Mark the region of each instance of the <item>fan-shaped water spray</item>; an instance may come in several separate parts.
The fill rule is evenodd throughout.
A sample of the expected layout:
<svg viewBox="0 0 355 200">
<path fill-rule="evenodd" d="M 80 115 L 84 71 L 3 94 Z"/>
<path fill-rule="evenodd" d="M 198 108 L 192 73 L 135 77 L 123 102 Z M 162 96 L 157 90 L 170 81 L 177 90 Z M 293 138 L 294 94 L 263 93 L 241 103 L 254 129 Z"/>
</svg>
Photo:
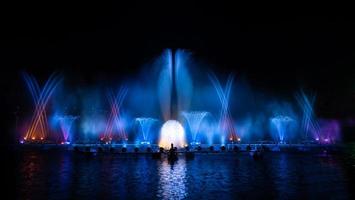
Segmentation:
<svg viewBox="0 0 355 200">
<path fill-rule="evenodd" d="M 60 117 L 58 118 L 62 134 L 63 134 L 63 139 L 64 139 L 63 143 L 69 143 L 69 142 L 71 135 L 71 130 L 73 123 L 78 117 L 76 116 L 72 116 L 68 115 L 70 116 L 66 116 Z"/>
<path fill-rule="evenodd" d="M 284 143 L 285 142 L 285 138 L 288 128 L 289 124 L 294 120 L 288 116 L 279 115 L 272 118 L 271 119 L 272 124 L 275 126 L 278 138 L 278 140 L 280 143 Z"/>
<path fill-rule="evenodd" d="M 200 143 L 197 140 L 197 135 L 199 132 L 201 123 L 203 120 L 209 113 L 204 111 L 192 111 L 190 112 L 182 112 L 182 115 L 185 119 L 188 125 L 191 135 L 192 140 L 191 143 L 192 145 Z"/>
<path fill-rule="evenodd" d="M 140 130 L 142 137 L 142 141 L 139 143 L 144 144 L 150 144 L 150 133 L 152 125 L 157 122 L 157 119 L 151 118 L 136 118 L 135 120 L 138 124 L 140 128 Z"/>
</svg>

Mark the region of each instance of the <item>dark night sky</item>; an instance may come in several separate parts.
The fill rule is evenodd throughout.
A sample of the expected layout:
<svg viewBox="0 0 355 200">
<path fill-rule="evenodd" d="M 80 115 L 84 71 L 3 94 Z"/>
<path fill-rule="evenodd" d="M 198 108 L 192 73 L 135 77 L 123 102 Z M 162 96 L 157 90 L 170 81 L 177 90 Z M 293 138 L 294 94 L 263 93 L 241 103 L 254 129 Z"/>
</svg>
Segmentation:
<svg viewBox="0 0 355 200">
<path fill-rule="evenodd" d="M 52 71 L 69 71 L 80 76 L 84 83 L 93 83 L 99 75 L 110 79 L 133 75 L 138 72 L 141 66 L 161 53 L 166 48 L 182 48 L 191 50 L 196 58 L 212 65 L 215 71 L 226 74 L 230 72 L 246 77 L 253 88 L 279 94 L 291 94 L 301 86 L 318 93 L 317 112 L 323 117 L 353 117 L 355 110 L 355 25 L 355 19 L 346 12 L 327 12 L 304 15 L 300 12 L 290 12 L 286 10 L 278 12 L 266 8 L 258 9 L 241 5 L 185 3 L 180 1 L 172 3 L 144 3 L 132 2 L 124 5 L 119 3 L 98 1 L 94 3 L 87 1 L 73 3 L 60 1 L 35 2 L 29 1 L 25 3 L 14 2 L 12 5 L 2 6 L 0 14 L 1 29 L 0 48 L 1 84 L 5 112 L 10 116 L 22 99 L 17 99 L 24 88 L 19 72 L 25 70 L 44 80 Z"/>
</svg>

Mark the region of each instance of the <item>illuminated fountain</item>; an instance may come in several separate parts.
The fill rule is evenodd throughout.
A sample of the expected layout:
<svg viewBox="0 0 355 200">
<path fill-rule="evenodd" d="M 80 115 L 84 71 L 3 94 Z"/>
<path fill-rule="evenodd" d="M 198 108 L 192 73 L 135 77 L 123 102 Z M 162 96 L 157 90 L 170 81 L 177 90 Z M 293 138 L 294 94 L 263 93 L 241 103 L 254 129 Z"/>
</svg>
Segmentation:
<svg viewBox="0 0 355 200">
<path fill-rule="evenodd" d="M 204 142 L 210 146 L 212 146 L 214 143 L 214 138 L 217 126 L 216 125 L 215 121 L 209 120 L 204 120 L 201 124 L 201 125 L 199 129 L 203 134 L 204 132 L 205 139 L 207 140 Z"/>
<path fill-rule="evenodd" d="M 138 124 L 140 128 L 140 130 L 142 137 L 142 141 L 139 143 L 144 144 L 151 144 L 150 139 L 151 141 L 150 133 L 152 125 L 157 122 L 157 119 L 151 118 L 136 118 L 135 120 Z"/>
<path fill-rule="evenodd" d="M 178 121 L 174 120 L 167 120 L 163 125 L 160 132 L 159 146 L 169 150 L 171 143 L 175 146 L 179 148 L 182 148 L 186 146 L 185 131 L 183 127 Z"/>
<path fill-rule="evenodd" d="M 294 121 L 293 119 L 288 116 L 279 115 L 272 118 L 271 117 L 271 121 L 272 125 L 276 128 L 276 133 L 278 141 L 278 142 L 282 144 L 285 143 L 286 136 L 290 123 Z"/>
<path fill-rule="evenodd" d="M 158 84 L 158 95 L 164 120 L 166 121 L 161 129 L 160 136 L 159 146 L 166 148 L 170 147 L 171 142 L 178 147 L 182 147 L 186 144 L 185 133 L 184 129 L 181 125 L 177 120 L 178 115 L 179 111 L 183 110 L 187 110 L 189 105 L 192 93 L 192 82 L 186 68 L 187 55 L 184 51 L 178 50 L 175 53 L 171 50 L 167 50 L 163 55 L 161 59 L 162 69 L 159 77 Z"/>
<path fill-rule="evenodd" d="M 46 108 L 50 98 L 57 87 L 62 80 L 61 77 L 54 74 L 51 75 L 41 90 L 40 86 L 34 77 L 25 73 L 23 75 L 27 86 L 31 94 L 33 101 L 35 105 L 33 115 L 28 128 L 23 139 L 26 141 L 40 141 L 48 139 L 48 123 L 46 111 Z"/>
<path fill-rule="evenodd" d="M 152 151 L 159 147 L 170 148 L 171 143 L 180 148 L 190 145 L 197 145 L 203 148 L 220 149 L 223 145 L 225 150 L 255 142 L 261 142 L 269 144 L 277 143 L 300 142 L 300 138 L 322 144 L 334 143 L 340 139 L 340 123 L 335 120 L 318 120 L 314 110 L 315 96 L 308 96 L 302 91 L 295 95 L 296 102 L 274 100 L 270 101 L 273 97 L 255 99 L 250 103 L 251 92 L 240 84 L 235 88 L 237 101 L 231 100 L 231 95 L 234 79 L 232 75 L 227 78 L 225 84 L 212 73 L 208 73 L 208 80 L 194 76 L 194 84 L 204 84 L 195 86 L 195 91 L 189 69 L 199 73 L 191 59 L 188 52 L 181 50 L 166 50 L 149 69 L 155 68 L 151 74 L 144 74 L 143 79 L 148 81 L 143 84 L 125 83 L 130 89 L 129 96 L 127 87 L 121 87 L 118 92 L 109 91 L 103 94 L 101 85 L 82 88 L 77 92 L 62 94 L 66 97 L 49 105 L 57 110 L 51 119 L 57 119 L 55 127 L 50 127 L 55 124 L 47 122 L 49 100 L 62 80 L 60 76 L 52 75 L 41 89 L 33 76 L 24 73 L 24 79 L 31 94 L 35 106 L 32 118 L 27 123 L 25 134 L 21 139 L 21 143 L 36 142 L 53 138 L 61 138 L 61 142 L 66 143 L 100 145 L 113 148 L 120 145 L 133 146 L 138 149 L 140 145 L 149 145 Z M 71 128 L 78 117 L 61 115 L 56 118 L 57 113 L 62 113 L 63 109 L 70 109 L 71 114 L 79 116 L 77 129 Z M 60 127 L 62 135 L 55 137 L 48 131 Z M 234 102 L 233 108 L 238 111 L 238 122 L 233 121 L 231 107 Z M 298 103 L 301 112 L 293 112 L 294 103 Z M 275 141 L 270 141 L 270 132 Z M 245 144 L 241 144 L 240 137 L 242 137 Z M 158 127 L 161 120 L 163 125 Z M 72 133 L 75 129 L 78 133 Z M 128 137 L 128 133 L 133 134 Z"/>
<path fill-rule="evenodd" d="M 197 140 L 197 135 L 199 132 L 201 123 L 205 117 L 210 113 L 202 111 L 193 111 L 191 112 L 183 112 L 182 115 L 185 119 L 188 125 L 190 131 L 191 137 L 192 140 L 191 140 L 190 144 L 193 145 L 199 145 L 200 143 L 201 142 Z"/>
<path fill-rule="evenodd" d="M 302 110 L 302 120 L 301 124 L 304 132 L 306 141 L 308 140 L 315 141 L 318 143 L 325 144 L 335 143 L 339 141 L 340 135 L 340 126 L 338 120 L 326 120 L 322 119 L 318 120 L 315 114 L 314 109 L 315 99 L 315 95 L 309 96 L 306 95 L 302 89 L 297 95 L 296 93 L 296 99 L 299 105 Z"/>
<path fill-rule="evenodd" d="M 69 144 L 71 139 L 71 130 L 73 123 L 78 117 L 74 116 L 63 116 L 58 118 L 62 134 L 63 134 L 63 140 L 62 144 Z"/>
<path fill-rule="evenodd" d="M 317 119 L 316 118 L 313 108 L 315 101 L 315 95 L 311 96 L 310 98 L 302 91 L 296 95 L 296 99 L 298 103 L 302 110 L 302 120 L 301 125 L 305 134 L 305 139 L 309 141 L 309 134 L 311 134 L 313 140 L 318 141 L 320 140 L 320 127 Z"/>
<path fill-rule="evenodd" d="M 230 142 L 240 141 L 240 139 L 236 134 L 236 133 L 229 109 L 229 99 L 232 86 L 232 84 L 234 79 L 233 75 L 228 77 L 226 85 L 224 89 L 222 88 L 221 84 L 217 78 L 214 74 L 209 74 L 209 78 L 212 83 L 217 94 L 221 105 L 219 123 L 219 130 L 221 134 L 221 144 L 225 144 L 225 138 L 228 137 Z"/>
<path fill-rule="evenodd" d="M 119 91 L 116 95 L 111 91 L 109 92 L 107 96 L 110 106 L 111 110 L 110 114 L 103 136 L 101 137 L 101 141 L 103 141 L 107 143 L 109 143 L 112 141 L 114 132 L 117 131 L 118 133 L 118 138 L 124 141 L 128 139 L 121 121 L 120 114 L 120 109 L 125 98 L 127 94 L 128 90 L 126 87 L 121 87 Z"/>
<path fill-rule="evenodd" d="M 333 144 L 339 141 L 340 139 L 340 135 L 341 129 L 340 122 L 339 124 L 338 120 L 330 119 L 324 120 L 324 119 L 319 121 L 320 127 L 320 134 L 318 142 L 322 144 Z"/>
</svg>

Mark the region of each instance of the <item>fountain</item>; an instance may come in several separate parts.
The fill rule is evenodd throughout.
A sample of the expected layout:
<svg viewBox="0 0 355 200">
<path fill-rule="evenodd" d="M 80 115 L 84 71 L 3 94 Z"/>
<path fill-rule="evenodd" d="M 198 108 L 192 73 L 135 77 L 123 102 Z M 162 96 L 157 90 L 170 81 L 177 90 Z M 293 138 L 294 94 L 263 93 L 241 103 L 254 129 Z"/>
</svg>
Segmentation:
<svg viewBox="0 0 355 200">
<path fill-rule="evenodd" d="M 216 127 L 215 122 L 211 121 L 207 122 L 209 123 L 203 123 L 201 128 L 204 133 L 206 137 L 206 142 L 209 146 L 213 145 L 213 140 L 215 135 L 215 131 Z"/>
<path fill-rule="evenodd" d="M 164 123 L 161 129 L 160 134 L 159 146 L 164 148 L 166 149 L 170 148 L 171 144 L 175 144 L 173 145 L 179 148 L 182 148 L 186 146 L 185 133 L 185 131 L 181 124 L 178 121 L 174 120 L 168 120 L 168 121 Z"/>
<path fill-rule="evenodd" d="M 285 143 L 285 138 L 288 128 L 289 124 L 294 120 L 288 116 L 279 115 L 272 118 L 271 119 L 271 123 L 275 126 L 278 138 L 278 142 L 282 144 Z"/>
<path fill-rule="evenodd" d="M 102 92 L 102 85 L 95 85 L 81 88 L 76 92 L 70 92 L 60 99 L 49 104 L 49 100 L 61 81 L 61 77 L 54 74 L 50 77 L 42 89 L 31 75 L 24 74 L 24 79 L 33 99 L 35 107 L 32 118 L 28 121 L 25 134 L 21 139 L 20 143 L 36 142 L 52 138 L 61 138 L 61 142 L 97 146 L 104 150 L 109 147 L 117 152 L 122 150 L 130 152 L 135 148 L 141 153 L 144 147 L 148 151 L 156 152 L 159 147 L 169 148 L 172 142 L 175 147 L 183 148 L 187 145 L 198 145 L 200 152 L 204 152 L 209 147 L 211 151 L 231 151 L 235 149 L 246 150 L 246 143 L 274 145 L 275 141 L 279 143 L 288 143 L 301 142 L 300 137 L 321 144 L 334 143 L 340 139 L 340 129 L 341 123 L 336 120 L 318 120 L 313 107 L 316 99 L 314 95 L 307 96 L 303 91 L 296 94 L 295 98 L 297 102 L 280 101 L 270 96 L 266 98 L 253 98 L 249 104 L 249 90 L 244 90 L 243 84 L 238 84 L 235 101 L 231 97 L 234 80 L 233 74 L 227 77 L 225 84 L 212 73 L 208 74 L 208 80 L 194 76 L 194 84 L 202 84 L 193 86 L 190 69 L 198 71 L 190 60 L 189 54 L 185 51 L 179 50 L 166 50 L 153 66 L 148 66 L 157 70 L 149 74 L 144 74 L 143 78 L 147 80 L 144 84 L 127 83 L 117 91 Z M 53 123 L 48 123 L 47 116 L 51 116 L 47 109 L 51 105 L 57 109 L 51 119 L 57 119 L 55 128 Z M 78 133 L 72 133 L 77 117 L 69 115 L 63 115 L 63 110 L 69 110 L 72 115 L 80 116 L 77 128 Z M 233 120 L 231 107 L 234 102 L 233 110 L 238 110 L 238 124 Z M 62 134 L 56 137 L 49 131 L 59 127 Z M 299 105 L 301 112 L 294 112 L 294 103 Z M 193 151 L 197 148 L 186 148 L 185 151 Z M 157 126 L 162 119 L 162 127 Z M 269 130 L 274 140 L 270 140 Z M 131 91 L 128 96 L 128 84 Z M 256 94 L 255 97 L 266 96 Z M 75 141 L 71 134 L 75 134 Z M 240 136 L 244 140 L 242 145 Z M 127 133 L 132 133 L 129 138 Z"/>
<path fill-rule="evenodd" d="M 198 134 L 200 129 L 200 125 L 203 120 L 209 113 L 204 111 L 193 111 L 189 112 L 183 112 L 182 115 L 184 117 L 188 124 L 191 135 L 192 141 L 190 144 L 193 145 L 197 145 L 201 143 L 197 141 L 197 134 Z"/>
<path fill-rule="evenodd" d="M 322 144 L 333 144 L 339 141 L 340 137 L 340 132 L 341 130 L 340 125 L 338 120 L 332 119 L 328 119 L 326 120 L 324 119 L 319 121 L 320 127 L 320 136 L 318 142 Z"/>
<path fill-rule="evenodd" d="M 209 78 L 212 83 L 214 88 L 217 93 L 221 105 L 220 114 L 219 125 L 219 129 L 221 132 L 221 144 L 225 144 L 225 139 L 228 135 L 229 140 L 232 142 L 240 140 L 237 136 L 236 133 L 231 117 L 228 106 L 229 106 L 229 99 L 233 81 L 234 77 L 230 75 L 227 80 L 227 82 L 224 90 L 221 85 L 216 76 L 213 74 L 209 74 Z"/>
<path fill-rule="evenodd" d="M 26 141 L 28 140 L 35 141 L 40 141 L 48 139 L 48 122 L 47 118 L 46 109 L 48 102 L 53 93 L 59 84 L 63 79 L 55 74 L 52 74 L 47 81 L 42 89 L 40 89 L 39 84 L 33 76 L 24 73 L 23 76 L 25 80 L 27 87 L 28 87 L 35 105 L 34 113 L 31 120 L 30 124 L 27 130 L 23 139 Z"/>
<path fill-rule="evenodd" d="M 175 146 L 179 147 L 183 147 L 185 144 L 185 132 L 179 121 L 177 121 L 177 117 L 180 110 L 184 110 L 188 108 L 192 92 L 192 82 L 186 69 L 185 64 L 186 66 L 187 57 L 183 51 L 177 50 L 175 53 L 171 50 L 167 50 L 162 58 L 162 70 L 159 77 L 158 84 L 158 95 L 164 120 L 167 120 L 163 126 L 161 132 L 159 144 L 165 147 L 170 147 L 170 143 L 174 143 Z M 171 132 L 171 136 L 168 136 L 170 130 Z"/>
<path fill-rule="evenodd" d="M 309 139 L 309 135 L 311 132 L 312 136 L 312 139 L 318 141 L 319 141 L 320 137 L 320 127 L 315 115 L 314 112 L 313 108 L 315 100 L 315 95 L 311 96 L 311 98 L 310 98 L 305 94 L 303 90 L 301 90 L 301 92 L 297 94 L 296 95 L 296 99 L 298 103 L 302 110 L 302 120 L 301 124 L 304 132 L 306 141 Z"/>
<path fill-rule="evenodd" d="M 70 116 L 66 116 L 60 117 L 58 118 L 60 126 L 63 136 L 64 141 L 61 143 L 65 144 L 69 144 L 70 142 L 69 140 L 71 136 L 71 130 L 73 123 L 78 117 L 68 115 Z"/>
<path fill-rule="evenodd" d="M 124 99 L 127 94 L 128 90 L 126 87 L 121 87 L 116 96 L 112 91 L 108 92 L 108 93 L 107 97 L 110 104 L 111 111 L 110 114 L 103 136 L 102 135 L 101 140 L 107 143 L 111 142 L 113 138 L 114 127 L 116 127 L 118 131 L 120 139 L 127 140 L 127 136 L 121 122 L 120 115 L 120 109 Z"/>
<path fill-rule="evenodd" d="M 136 118 L 135 120 L 138 124 L 139 125 L 141 134 L 143 138 L 142 139 L 141 144 L 150 144 L 150 130 L 153 124 L 157 122 L 157 120 L 153 118 Z"/>
</svg>

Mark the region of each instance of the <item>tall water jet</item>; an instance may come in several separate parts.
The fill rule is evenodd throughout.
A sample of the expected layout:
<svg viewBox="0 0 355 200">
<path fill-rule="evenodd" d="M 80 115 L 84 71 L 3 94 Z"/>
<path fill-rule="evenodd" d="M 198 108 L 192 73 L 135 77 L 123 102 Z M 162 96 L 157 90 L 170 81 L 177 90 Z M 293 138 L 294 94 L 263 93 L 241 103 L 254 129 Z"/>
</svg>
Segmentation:
<svg viewBox="0 0 355 200">
<path fill-rule="evenodd" d="M 178 112 L 177 99 L 177 86 L 176 81 L 177 79 L 176 74 L 176 62 L 177 59 L 176 56 L 172 50 L 171 62 L 171 68 L 170 66 L 171 71 L 172 83 L 171 82 L 172 87 L 171 94 L 170 117 L 170 119 L 177 119 Z"/>
<path fill-rule="evenodd" d="M 193 111 L 191 112 L 183 112 L 182 115 L 185 119 L 188 125 L 191 135 L 191 139 L 192 139 L 190 144 L 193 145 L 199 144 L 199 142 L 197 140 L 197 135 L 199 132 L 201 123 L 205 117 L 210 113 L 202 111 Z"/>
<path fill-rule="evenodd" d="M 319 141 L 320 137 L 320 127 L 317 119 L 315 115 L 313 107 L 314 107 L 315 99 L 315 94 L 310 97 L 309 97 L 305 94 L 303 90 L 301 90 L 301 92 L 296 94 L 296 99 L 299 105 L 302 110 L 302 120 L 301 125 L 305 134 L 305 139 L 308 140 L 309 138 L 309 134 L 313 134 L 311 139 L 318 141 Z"/>
<path fill-rule="evenodd" d="M 278 142 L 282 144 L 285 143 L 286 136 L 288 129 L 289 126 L 292 121 L 294 121 L 293 119 L 288 116 L 279 115 L 270 119 L 272 124 L 276 129 L 277 136 Z"/>
<path fill-rule="evenodd" d="M 63 143 L 70 143 L 68 142 L 72 139 L 70 138 L 72 134 L 71 135 L 71 130 L 73 123 L 78 117 L 76 116 L 72 116 L 68 115 L 70 116 L 66 116 L 60 117 L 58 118 L 61 130 L 63 137 Z"/>
<path fill-rule="evenodd" d="M 174 53 L 172 50 L 168 50 L 163 54 L 162 58 L 164 61 L 162 62 L 163 66 L 159 77 L 158 84 L 158 94 L 163 115 L 164 120 L 169 120 L 163 125 L 167 124 L 169 127 L 171 123 L 172 124 L 170 120 L 174 120 L 175 124 L 181 125 L 177 120 L 180 110 L 189 108 L 188 107 L 192 92 L 192 82 L 186 69 L 186 55 L 180 50 L 176 50 Z M 168 135 L 163 134 L 160 138 L 161 141 L 158 143 L 164 143 L 170 139 L 179 138 L 181 136 L 174 136 L 163 138 Z M 185 131 L 183 131 L 182 141 L 174 141 L 180 144 L 185 143 Z M 174 134 L 178 132 L 172 130 L 171 134 Z M 161 134 L 165 132 L 162 130 Z M 176 126 L 177 129 L 180 126 Z"/>
<path fill-rule="evenodd" d="M 121 121 L 120 110 L 125 97 L 126 97 L 128 90 L 126 87 L 121 87 L 118 93 L 115 95 L 112 91 L 108 92 L 108 95 L 107 95 L 111 110 L 110 114 L 103 136 L 102 135 L 101 140 L 107 142 L 111 142 L 113 138 L 113 133 L 115 129 L 114 129 L 116 126 L 116 129 L 119 135 L 118 134 L 119 139 L 126 140 L 128 139 Z"/>
<path fill-rule="evenodd" d="M 163 54 L 160 60 L 161 62 L 162 68 L 159 75 L 157 88 L 158 96 L 160 104 L 162 114 L 165 121 L 170 119 L 171 118 L 171 114 L 172 88 L 173 78 L 172 59 L 172 55 L 171 50 L 166 50 Z"/>
<path fill-rule="evenodd" d="M 157 90 L 160 104 L 164 120 L 177 119 L 178 115 L 181 110 L 188 110 L 192 94 L 192 81 L 186 67 L 188 58 L 189 57 L 187 53 L 181 50 L 171 51 L 173 50 L 167 49 L 159 60 L 162 67 L 159 76 Z"/>
<path fill-rule="evenodd" d="M 176 109 L 177 113 L 176 118 L 182 110 L 188 110 L 190 105 L 191 97 L 192 99 L 193 87 L 193 83 L 189 72 L 187 68 L 189 63 L 189 60 L 190 56 L 188 52 L 181 50 L 176 50 L 175 54 L 174 65 L 174 71 L 176 95 L 176 104 L 177 108 Z"/>
<path fill-rule="evenodd" d="M 151 128 L 153 124 L 157 122 L 157 120 L 153 118 L 136 118 L 135 120 L 138 124 L 140 128 L 140 130 L 142 137 L 142 141 L 139 143 L 144 144 L 150 144 L 150 139 L 151 141 L 150 134 Z"/>
<path fill-rule="evenodd" d="M 39 140 L 44 140 L 48 139 L 48 123 L 46 111 L 46 108 L 50 98 L 57 87 L 62 80 L 61 76 L 54 74 L 51 75 L 41 90 L 40 86 L 34 77 L 25 73 L 23 75 L 27 86 L 30 92 L 35 105 L 34 112 L 29 126 L 24 136 L 24 140 L 30 140 L 34 141 Z"/>
<path fill-rule="evenodd" d="M 215 75 L 211 73 L 210 75 L 209 73 L 209 78 L 212 83 L 215 90 L 218 96 L 221 105 L 219 123 L 219 129 L 221 133 L 221 143 L 225 145 L 225 139 L 228 135 L 228 137 L 231 142 L 238 141 L 240 140 L 236 133 L 229 109 L 229 99 L 233 81 L 234 77 L 230 75 L 227 80 L 227 81 L 226 85 L 224 89 L 222 88 L 221 84 Z"/>
</svg>

